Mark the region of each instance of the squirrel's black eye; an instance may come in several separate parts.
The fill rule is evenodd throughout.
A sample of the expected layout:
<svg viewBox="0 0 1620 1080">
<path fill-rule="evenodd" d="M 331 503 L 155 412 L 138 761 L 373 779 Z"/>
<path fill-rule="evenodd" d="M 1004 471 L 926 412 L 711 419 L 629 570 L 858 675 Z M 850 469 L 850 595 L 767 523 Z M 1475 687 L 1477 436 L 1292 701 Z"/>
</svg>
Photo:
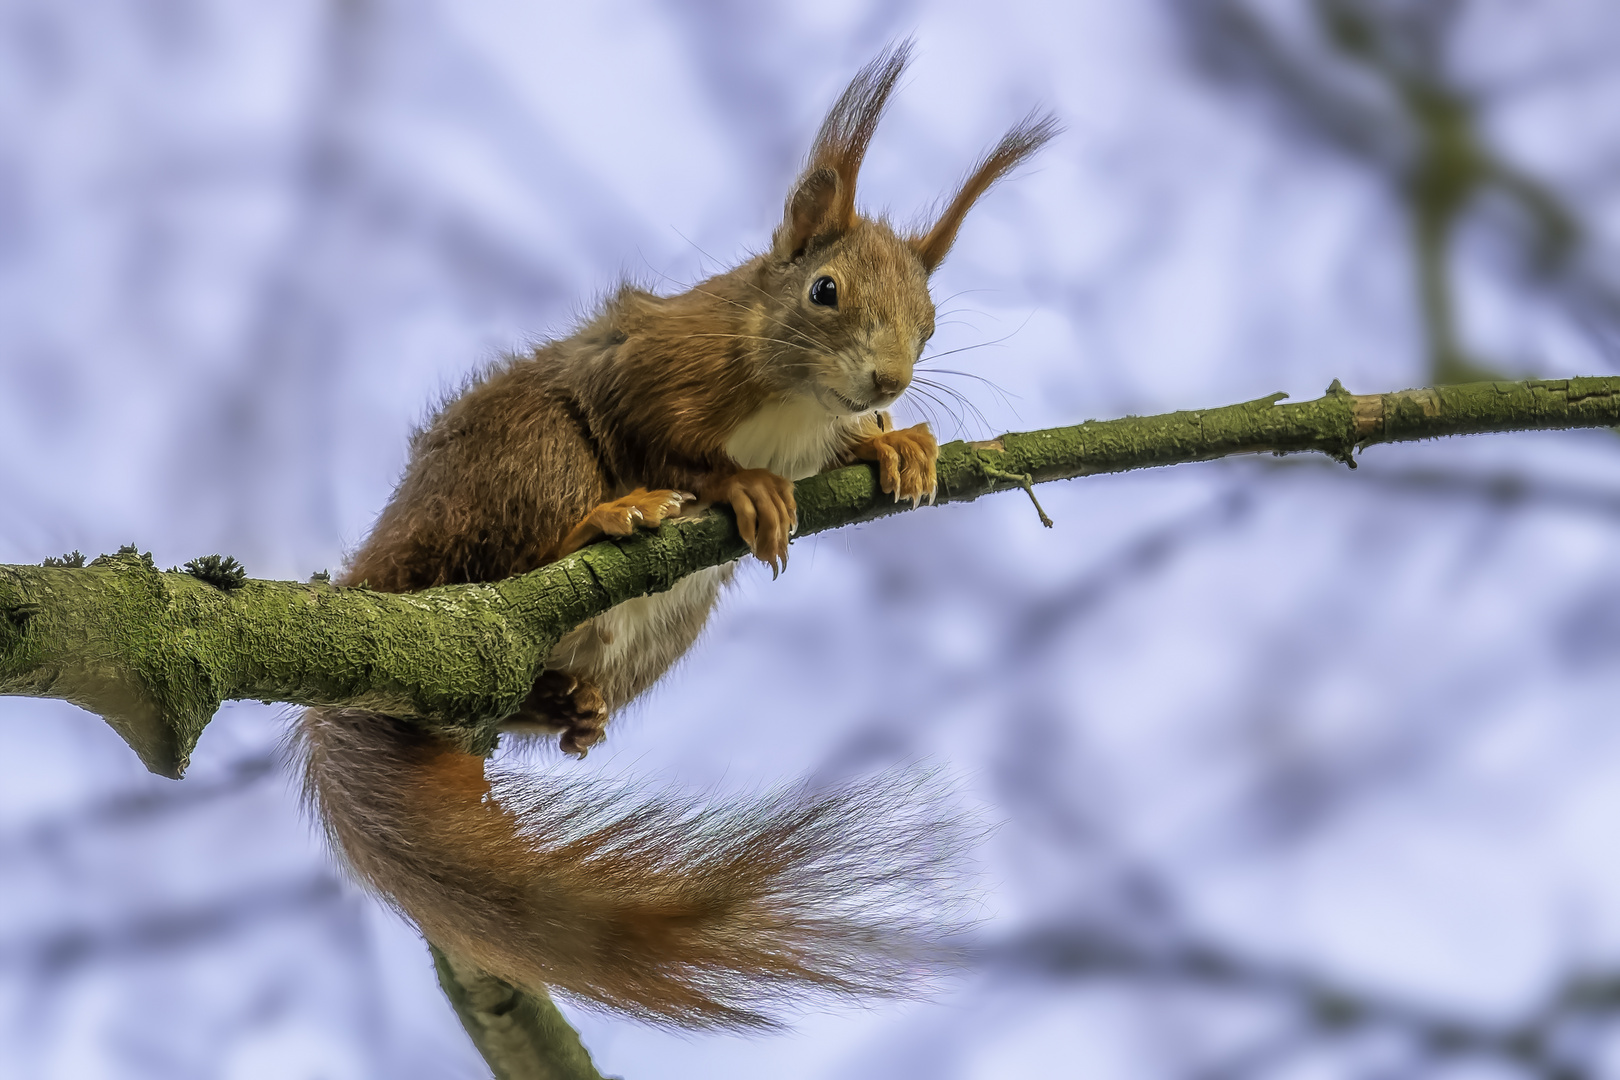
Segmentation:
<svg viewBox="0 0 1620 1080">
<path fill-rule="evenodd" d="M 812 284 L 809 291 L 809 299 L 813 304 L 835 308 L 838 306 L 837 287 L 833 279 L 827 276 L 823 276 L 816 279 Z"/>
</svg>

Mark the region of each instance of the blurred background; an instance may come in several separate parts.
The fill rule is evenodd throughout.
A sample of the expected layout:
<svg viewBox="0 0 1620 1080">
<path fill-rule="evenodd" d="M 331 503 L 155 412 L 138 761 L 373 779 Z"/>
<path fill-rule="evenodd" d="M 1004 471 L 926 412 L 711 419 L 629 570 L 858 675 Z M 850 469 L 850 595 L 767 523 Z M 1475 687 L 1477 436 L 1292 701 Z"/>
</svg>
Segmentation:
<svg viewBox="0 0 1620 1080">
<path fill-rule="evenodd" d="M 451 0 L 0 0 L 0 563 L 137 543 L 165 566 L 223 551 L 260 577 L 299 578 L 341 565 L 391 491 L 413 423 L 479 365 L 557 333 L 623 277 L 673 291 L 763 246 L 822 112 L 853 72 L 888 42 L 915 33 L 920 49 L 863 173 L 863 205 L 913 220 L 1032 104 L 1050 106 L 1069 128 L 1035 165 L 980 204 L 934 284 L 942 315 L 927 367 L 963 398 L 911 403 L 947 439 L 1347 386 L 1368 393 L 1483 376 L 1614 374 L 1620 363 L 1620 11 L 1608 0 L 1237 0 L 562 4 Z M 1048 531 L 1016 493 L 801 541 L 781 581 L 749 566 L 701 647 L 580 766 L 540 752 L 532 764 L 727 792 L 925 761 L 944 769 L 994 830 L 981 849 L 983 923 L 972 968 L 932 1001 L 816 1012 L 775 1036 L 678 1035 L 568 1007 L 603 1071 L 625 1077 L 1562 1078 L 1620 1076 L 1620 437 L 1588 430 L 1373 448 L 1354 472 L 1317 460 L 1242 459 L 1047 486 Z M 288 710 L 230 704 L 207 731 L 185 782 L 150 777 L 103 722 L 64 703 L 0 701 L 0 1077 L 331 1080 L 486 1076 L 439 991 L 419 938 L 340 877 L 306 822 L 278 750 Z"/>
</svg>

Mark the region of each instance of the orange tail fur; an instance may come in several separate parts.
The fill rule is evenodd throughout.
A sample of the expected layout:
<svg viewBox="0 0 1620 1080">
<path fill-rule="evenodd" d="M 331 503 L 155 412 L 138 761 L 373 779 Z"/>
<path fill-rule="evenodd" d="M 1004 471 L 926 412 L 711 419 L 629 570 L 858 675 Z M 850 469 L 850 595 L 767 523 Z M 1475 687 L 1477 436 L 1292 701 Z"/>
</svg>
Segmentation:
<svg viewBox="0 0 1620 1080">
<path fill-rule="evenodd" d="M 689 1027 L 769 1027 L 777 1007 L 821 995 L 894 995 L 912 991 L 952 959 L 943 943 L 954 869 L 969 837 L 926 779 L 876 781 L 825 792 L 798 790 L 725 805 L 640 793 L 610 781 L 527 774 L 486 779 L 483 759 L 457 752 L 400 720 L 356 710 L 312 709 L 300 722 L 307 799 L 319 810 L 333 844 L 357 876 L 387 899 L 441 949 L 518 986 L 547 986 L 579 999 L 650 1021 Z"/>
</svg>

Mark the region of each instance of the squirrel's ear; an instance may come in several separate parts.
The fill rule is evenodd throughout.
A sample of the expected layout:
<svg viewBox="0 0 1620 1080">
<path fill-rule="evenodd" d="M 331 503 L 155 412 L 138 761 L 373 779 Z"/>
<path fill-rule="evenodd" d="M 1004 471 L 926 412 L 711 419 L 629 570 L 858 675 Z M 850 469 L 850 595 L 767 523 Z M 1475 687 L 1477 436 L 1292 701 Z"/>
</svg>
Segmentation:
<svg viewBox="0 0 1620 1080">
<path fill-rule="evenodd" d="M 930 274 L 943 262 L 967 213 L 978 199 L 1001 178 L 1031 156 L 1060 132 L 1061 126 L 1051 114 L 1037 116 L 1032 113 L 1012 129 L 974 168 L 938 219 L 925 233 L 909 237 L 908 242 Z"/>
<path fill-rule="evenodd" d="M 783 262 L 797 258 L 817 239 L 845 232 L 834 219 L 834 209 L 838 200 L 840 183 L 837 173 L 829 167 L 809 170 L 789 195 L 784 220 L 773 236 L 772 254 Z"/>
<path fill-rule="evenodd" d="M 774 238 L 773 252 L 784 259 L 800 254 L 812 240 L 842 235 L 854 227 L 856 180 L 868 146 L 898 80 L 909 60 L 913 43 L 908 39 L 889 48 L 860 70 L 829 111 L 812 146 L 806 170 L 788 199 L 786 219 Z"/>
</svg>

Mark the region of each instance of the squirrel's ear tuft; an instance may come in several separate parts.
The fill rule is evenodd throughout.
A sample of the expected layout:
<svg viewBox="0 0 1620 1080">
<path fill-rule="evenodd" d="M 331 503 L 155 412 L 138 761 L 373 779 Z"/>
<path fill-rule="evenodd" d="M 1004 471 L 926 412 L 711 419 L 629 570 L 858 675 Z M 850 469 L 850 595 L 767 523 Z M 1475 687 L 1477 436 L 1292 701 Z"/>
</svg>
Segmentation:
<svg viewBox="0 0 1620 1080">
<path fill-rule="evenodd" d="M 908 241 L 930 275 L 943 262 L 967 213 L 978 199 L 999 180 L 1036 152 L 1062 130 L 1054 115 L 1031 113 L 1006 134 L 1002 139 L 974 168 L 938 219 L 925 233 L 910 237 Z"/>
<path fill-rule="evenodd" d="M 857 177 L 873 134 L 898 81 L 910 59 L 912 42 L 908 39 L 890 47 L 861 69 L 835 102 L 823 122 L 811 150 L 805 171 L 789 197 L 785 219 L 772 247 L 779 257 L 791 258 L 803 252 L 812 240 L 845 234 L 855 225 L 855 194 Z M 814 211 L 813 218 L 800 215 Z"/>
<path fill-rule="evenodd" d="M 839 199 L 840 185 L 837 173 L 830 168 L 811 169 L 802 177 L 788 198 L 784 221 L 773 237 L 772 253 L 780 260 L 787 261 L 798 257 L 817 239 L 837 235 L 846 230 L 837 227 L 834 210 Z"/>
</svg>

